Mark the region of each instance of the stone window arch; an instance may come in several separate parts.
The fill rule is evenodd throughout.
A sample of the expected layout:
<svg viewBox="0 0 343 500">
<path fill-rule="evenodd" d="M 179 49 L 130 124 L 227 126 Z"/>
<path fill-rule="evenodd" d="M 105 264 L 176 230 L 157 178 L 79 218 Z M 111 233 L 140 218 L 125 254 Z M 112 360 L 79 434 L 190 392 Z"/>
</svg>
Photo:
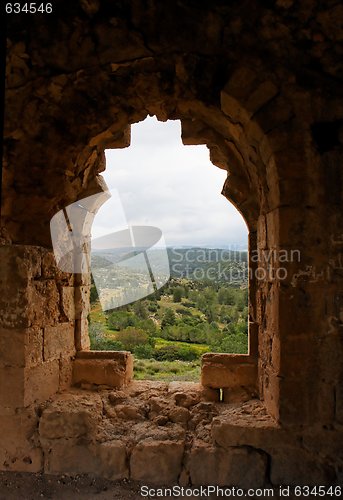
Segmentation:
<svg viewBox="0 0 343 500">
<path fill-rule="evenodd" d="M 130 125 L 144 119 L 147 115 L 156 116 L 159 120 L 180 119 L 182 124 L 182 139 L 185 144 L 205 144 L 209 147 L 211 162 L 228 171 L 228 178 L 222 191 L 243 215 L 249 228 L 249 255 L 260 249 L 278 248 L 293 243 L 288 228 L 290 210 L 288 205 L 299 192 L 293 188 L 299 184 L 299 175 L 292 176 L 305 146 L 306 131 L 300 129 L 294 117 L 294 103 L 280 91 L 280 83 L 266 71 L 255 70 L 256 64 L 246 60 L 246 65 L 233 67 L 218 96 L 220 100 L 210 102 L 200 90 L 196 91 L 190 84 L 187 56 L 179 55 L 167 62 L 160 58 L 145 58 L 125 63 L 108 64 L 94 70 L 81 70 L 72 78 L 57 76 L 52 82 L 62 90 L 54 101 L 48 103 L 38 98 L 32 101 L 43 119 L 16 151 L 17 159 L 21 148 L 35 147 L 35 163 L 30 180 L 30 188 L 21 195 L 21 204 L 11 206 L 11 215 L 7 227 L 13 242 L 19 241 L 51 247 L 49 224 L 53 215 L 71 203 L 100 191 L 99 175 L 105 168 L 104 149 L 126 147 L 130 144 Z M 277 418 L 281 418 L 280 393 L 284 381 L 280 375 L 282 363 L 281 346 L 282 314 L 287 315 L 287 307 L 280 309 L 279 303 L 282 292 L 289 296 L 287 279 L 281 285 L 278 279 L 250 281 L 249 328 L 250 350 L 246 360 L 231 357 L 229 369 L 220 358 L 204 359 L 204 368 L 208 360 L 211 371 L 215 364 L 236 382 L 233 393 L 239 393 L 242 385 L 240 371 L 248 382 L 242 384 L 248 387 L 251 394 L 258 394 L 271 414 Z M 89 340 L 86 327 L 87 321 L 88 285 L 76 276 L 74 281 L 75 345 L 80 357 L 88 357 Z M 36 179 L 41 166 L 46 165 L 46 153 L 44 146 L 48 142 L 56 144 L 48 163 L 56 182 L 51 183 L 49 177 Z M 17 176 L 25 171 L 25 153 L 17 163 Z M 36 181 L 44 194 L 32 195 L 32 186 Z M 284 418 L 296 418 L 297 410 L 292 409 L 290 417 L 288 405 Z M 250 261 L 250 268 L 254 273 L 255 268 L 267 263 Z M 81 111 L 68 115 L 64 110 L 76 107 Z M 31 210 L 23 212 L 22 206 L 27 198 Z M 43 134 L 43 140 L 37 147 L 36 134 Z M 292 377 L 290 384 L 296 386 L 296 378 Z M 293 145 L 292 152 L 288 150 L 289 140 Z M 9 107 L 17 105 L 13 102 L 9 98 Z M 72 292 L 69 285 L 68 291 L 71 302 Z M 273 261 L 272 266 L 277 268 L 280 264 Z M 289 161 L 293 167 L 289 173 Z"/>
<path fill-rule="evenodd" d="M 88 185 L 96 189 L 97 176 L 104 168 L 104 148 L 128 147 L 130 140 L 130 125 L 144 119 L 147 115 L 156 116 L 159 120 L 180 119 L 182 126 L 182 140 L 184 144 L 206 144 L 209 149 L 211 162 L 229 172 L 222 192 L 236 207 L 246 220 L 249 231 L 249 255 L 257 254 L 259 248 L 277 244 L 270 239 L 266 240 L 266 219 L 264 214 L 279 206 L 276 161 L 267 137 L 255 117 L 263 106 L 274 100 L 278 92 L 275 83 L 265 79 L 261 80 L 252 70 L 238 67 L 221 92 L 221 102 L 219 107 L 209 106 L 198 100 L 187 96 L 167 95 L 161 89 L 165 75 L 151 71 L 152 62 L 143 60 L 132 65 L 117 65 L 112 71 L 133 79 L 126 95 L 114 96 L 108 107 L 109 111 L 94 125 L 87 144 L 77 158 L 80 170 L 89 178 Z M 271 342 L 265 342 L 259 356 L 258 338 L 262 331 L 267 331 L 269 318 L 265 314 L 266 297 L 276 290 L 276 283 L 258 283 L 254 274 L 260 262 L 250 260 L 249 304 L 249 356 L 235 356 L 205 355 L 203 362 L 203 383 L 213 389 L 223 389 L 227 401 L 241 397 L 245 398 L 262 394 L 275 415 L 278 410 L 274 405 L 278 398 L 273 396 L 275 386 L 270 394 L 271 385 L 263 383 L 259 373 L 268 364 L 266 360 L 270 357 Z M 223 383 L 222 373 L 227 373 L 227 388 Z M 242 83 L 250 81 L 243 94 Z M 85 338 L 85 334 L 79 331 L 78 338 Z M 150 82 L 142 88 L 142 81 Z M 87 84 L 92 88 L 92 77 Z M 269 334 L 270 339 L 274 336 L 274 332 Z M 78 345 L 83 349 L 81 340 Z M 271 372 L 267 379 L 274 376 Z"/>
</svg>

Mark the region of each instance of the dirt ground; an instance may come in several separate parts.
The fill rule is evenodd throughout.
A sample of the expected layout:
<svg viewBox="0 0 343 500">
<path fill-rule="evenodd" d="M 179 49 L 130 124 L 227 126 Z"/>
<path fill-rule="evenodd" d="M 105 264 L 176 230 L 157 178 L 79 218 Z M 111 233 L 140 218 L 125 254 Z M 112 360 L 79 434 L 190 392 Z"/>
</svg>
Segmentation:
<svg viewBox="0 0 343 500">
<path fill-rule="evenodd" d="M 77 475 L 73 476 L 61 475 L 49 475 L 28 473 L 6 472 L 0 472 L 0 500 L 39 500 L 43 499 L 66 500 L 112 500 L 151 499 L 170 500 L 176 496 L 143 496 L 140 492 L 141 485 L 131 481 L 111 481 L 86 475 Z M 178 498 L 186 498 L 192 500 L 202 498 L 198 496 L 182 496 L 177 495 Z M 213 500 L 218 497 L 213 494 L 202 496 Z M 273 497 L 275 499 L 281 499 L 275 491 Z M 296 500 L 296 496 L 290 495 L 288 500 Z M 248 498 L 254 499 L 261 498 L 260 495 Z M 153 488 L 158 488 L 158 486 L 150 486 Z M 235 494 L 230 496 L 238 498 Z"/>
<path fill-rule="evenodd" d="M 61 475 L 55 476 L 39 474 L 0 472 L 0 500 L 35 500 L 40 499 L 87 500 L 140 499 L 144 498 L 139 494 L 140 486 L 127 481 L 113 482 L 106 480 L 82 475 L 72 476 L 67 476 Z"/>
</svg>

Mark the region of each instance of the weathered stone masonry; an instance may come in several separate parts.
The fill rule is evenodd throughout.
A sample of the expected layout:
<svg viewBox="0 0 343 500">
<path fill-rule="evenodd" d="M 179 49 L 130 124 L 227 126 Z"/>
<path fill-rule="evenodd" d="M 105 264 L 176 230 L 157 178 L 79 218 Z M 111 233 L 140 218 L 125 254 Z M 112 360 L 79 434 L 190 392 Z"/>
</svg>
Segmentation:
<svg viewBox="0 0 343 500">
<path fill-rule="evenodd" d="M 343 248 L 341 155 L 342 151 L 342 6 L 334 0 L 325 2 L 281 0 L 266 2 L 121 1 L 83 0 L 75 2 L 55 1 L 55 15 L 9 18 L 2 218 L 1 222 L 0 277 L 0 468 L 6 470 L 90 472 L 114 478 L 128 477 L 153 482 L 152 464 L 160 464 L 164 482 L 236 484 L 333 484 L 342 482 L 343 370 L 343 294 L 342 290 Z M 250 280 L 250 355 L 243 357 L 204 356 L 201 386 L 180 387 L 127 385 L 132 368 L 130 355 L 108 354 L 102 359 L 89 352 L 87 325 L 89 284 L 86 278 L 58 271 L 52 254 L 49 224 L 52 215 L 69 204 L 101 190 L 100 172 L 105 168 L 104 149 L 130 146 L 130 125 L 154 114 L 160 120 L 181 119 L 183 144 L 207 144 L 212 162 L 229 173 L 222 193 L 233 202 L 248 222 L 250 250 L 299 249 L 302 260 L 286 263 L 287 279 Z M 218 389 L 223 389 L 224 403 L 217 403 Z M 122 385 L 123 391 L 106 389 L 106 385 Z M 267 266 L 263 261 L 250 266 Z"/>
</svg>

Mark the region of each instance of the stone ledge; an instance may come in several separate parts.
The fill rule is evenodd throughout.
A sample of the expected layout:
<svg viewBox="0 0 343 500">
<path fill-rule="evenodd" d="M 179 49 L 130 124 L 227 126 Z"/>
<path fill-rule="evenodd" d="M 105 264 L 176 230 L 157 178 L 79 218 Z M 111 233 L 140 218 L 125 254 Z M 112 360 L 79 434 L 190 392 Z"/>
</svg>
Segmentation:
<svg viewBox="0 0 343 500">
<path fill-rule="evenodd" d="M 277 442 L 281 443 L 281 438 L 286 435 L 275 420 L 268 414 L 263 402 L 257 400 L 253 400 L 245 403 L 227 406 L 218 416 L 214 417 L 211 423 L 211 434 L 215 444 L 226 449 L 227 448 L 242 446 L 251 446 L 260 449 L 269 449 L 268 445 Z"/>
<path fill-rule="evenodd" d="M 244 489 L 253 488 L 261 488 L 265 483 L 268 459 L 266 453 L 248 447 L 223 449 L 200 442 L 195 441 L 191 450 L 189 460 L 189 466 L 192 485 L 197 486 L 214 484 L 219 486 L 234 485 Z"/>
<path fill-rule="evenodd" d="M 112 388 L 121 388 L 127 386 L 131 381 L 133 377 L 133 357 L 130 352 L 102 351 L 79 351 L 73 365 L 73 385 L 87 385 L 106 386 Z"/>
<path fill-rule="evenodd" d="M 83 351 L 78 351 L 76 354 L 76 359 L 113 359 L 119 361 L 119 360 L 123 361 L 127 359 L 128 357 L 132 357 L 131 353 L 128 351 L 108 351 L 87 350 Z"/>
<path fill-rule="evenodd" d="M 232 402 L 238 399 L 242 401 L 251 399 L 257 396 L 257 366 L 256 359 L 248 355 L 240 355 L 218 354 L 209 353 L 202 356 L 201 382 L 204 387 L 208 387 L 214 389 L 224 389 L 224 402 Z"/>
</svg>

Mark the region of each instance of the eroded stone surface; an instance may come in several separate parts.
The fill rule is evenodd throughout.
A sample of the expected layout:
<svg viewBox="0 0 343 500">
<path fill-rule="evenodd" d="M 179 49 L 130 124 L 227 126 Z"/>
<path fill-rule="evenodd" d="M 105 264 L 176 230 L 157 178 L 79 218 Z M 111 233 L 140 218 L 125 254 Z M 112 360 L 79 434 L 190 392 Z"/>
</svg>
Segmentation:
<svg viewBox="0 0 343 500">
<path fill-rule="evenodd" d="M 90 473 L 107 478 L 118 479 L 130 478 L 144 483 L 196 485 L 234 485 L 244 488 L 258 488 L 270 482 L 274 485 L 285 484 L 285 478 L 289 476 L 290 484 L 305 484 L 305 480 L 301 481 L 313 466 L 314 473 L 311 483 L 335 484 L 336 478 L 336 464 L 343 463 L 343 458 L 340 448 L 336 446 L 335 455 L 330 454 L 334 440 L 340 440 L 340 430 L 316 431 L 322 452 L 319 459 L 317 443 L 307 434 L 305 442 L 301 426 L 290 437 L 266 411 L 264 406 L 258 399 L 240 404 L 213 403 L 203 400 L 202 389 L 198 384 L 172 384 L 141 381 L 120 390 L 105 390 L 82 391 L 75 389 L 69 393 L 61 396 L 45 407 L 39 420 L 38 434 L 36 424 L 31 427 L 34 442 L 41 444 L 45 458 L 44 471 L 51 473 Z M 295 465 L 287 465 L 288 455 L 293 454 Z M 186 402 L 188 407 L 181 406 L 176 403 Z M 325 435 L 329 441 L 324 447 Z"/>
<path fill-rule="evenodd" d="M 117 352 L 107 351 L 103 352 L 91 351 L 80 351 L 73 364 L 73 381 L 74 385 L 83 386 L 98 386 L 118 388 L 124 387 L 131 382 L 133 375 L 133 357 L 131 353 L 127 352 Z"/>
<path fill-rule="evenodd" d="M 70 387 L 73 350 L 70 332 L 74 329 L 75 350 L 89 349 L 87 321 L 89 277 L 79 280 L 57 269 L 51 252 L 50 219 L 58 210 L 101 189 L 99 173 L 105 169 L 104 149 L 129 146 L 131 125 L 151 114 L 161 120 L 181 119 L 184 144 L 207 144 L 212 162 L 228 172 L 222 193 L 235 204 L 248 223 L 250 252 L 297 248 L 302 258 L 283 263 L 261 257 L 249 267 L 267 272 L 263 279 L 250 278 L 250 351 L 254 365 L 237 370 L 205 366 L 206 400 L 176 395 L 179 391 L 160 385 L 131 388 L 117 410 L 112 401 L 103 400 L 104 413 L 97 425 L 99 442 L 126 439 L 128 421 L 133 437 L 154 434 L 161 440 L 183 441 L 188 432 L 204 443 L 209 462 L 215 463 L 212 454 L 229 453 L 230 446 L 253 446 L 257 443 L 270 454 L 273 480 L 295 481 L 313 468 L 317 481 L 332 477 L 324 469 L 341 477 L 342 459 L 334 443 L 343 421 L 342 322 L 342 188 L 341 159 L 343 146 L 341 83 L 342 6 L 335 2 L 279 0 L 275 2 L 156 2 L 59 1 L 62 16 L 48 15 L 42 24 L 40 16 L 9 16 L 3 184 L 0 236 L 0 413 L 5 429 L 1 445 L 1 469 L 39 470 L 41 466 L 40 444 L 31 428 L 26 434 L 25 411 L 40 413 L 40 405 Z M 269 415 L 278 421 L 282 431 L 256 415 L 256 427 L 237 410 L 222 415 L 217 404 L 220 387 L 227 403 L 258 396 Z M 63 446 L 59 449 L 52 457 L 53 468 L 74 468 L 87 469 L 87 457 L 99 473 L 105 473 L 97 452 L 80 442 L 74 456 L 69 449 L 62 464 Z M 281 449 L 287 440 L 292 443 L 293 455 L 305 446 L 301 467 L 295 468 Z M 233 391 L 248 374 L 249 383 L 256 375 L 254 391 Z M 118 475 L 126 475 L 121 457 L 117 460 Z M 16 416 L 17 436 L 7 416 Z M 276 273 L 282 268 L 287 272 L 283 280 Z M 329 446 L 321 447 L 327 434 Z M 189 471 L 180 476 L 187 482 Z M 92 380 L 84 385 L 92 389 Z"/>
<path fill-rule="evenodd" d="M 232 448 L 225 450 L 221 448 L 210 447 L 195 443 L 190 455 L 189 462 L 190 476 L 192 484 L 197 485 L 236 485 L 241 488 L 247 489 L 253 487 L 257 488 L 263 486 L 265 481 L 267 462 L 267 455 L 255 450 L 244 448 Z"/>
</svg>

